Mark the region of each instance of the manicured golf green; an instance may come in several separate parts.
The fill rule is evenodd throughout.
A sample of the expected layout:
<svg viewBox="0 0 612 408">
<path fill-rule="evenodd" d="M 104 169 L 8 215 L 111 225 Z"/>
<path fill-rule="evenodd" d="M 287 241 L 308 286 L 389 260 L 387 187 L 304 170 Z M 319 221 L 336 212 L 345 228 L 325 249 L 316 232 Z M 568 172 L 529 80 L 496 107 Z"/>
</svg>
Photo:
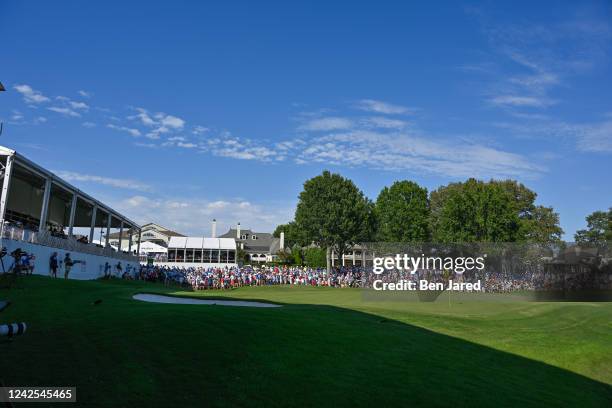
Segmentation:
<svg viewBox="0 0 612 408">
<path fill-rule="evenodd" d="M 0 378 L 6 385 L 77 386 L 77 399 L 82 405 L 127 406 L 335 406 L 527 406 L 612 407 L 612 303 L 534 303 L 510 301 L 502 295 L 481 301 L 447 298 L 445 293 L 434 303 L 366 301 L 360 290 L 300 287 L 274 287 L 246 288 L 223 292 L 180 292 L 155 284 L 115 281 L 88 282 L 55 280 L 44 277 L 20 278 L 10 290 L 0 288 L 0 299 L 11 299 L 12 305 L 0 313 L 0 323 L 24 321 L 29 325 L 26 335 L 12 340 L 0 339 Z M 284 307 L 272 308 L 159 304 L 133 300 L 131 295 L 142 292 L 208 297 L 216 295 L 234 299 L 254 299 L 282 303 Z"/>
</svg>

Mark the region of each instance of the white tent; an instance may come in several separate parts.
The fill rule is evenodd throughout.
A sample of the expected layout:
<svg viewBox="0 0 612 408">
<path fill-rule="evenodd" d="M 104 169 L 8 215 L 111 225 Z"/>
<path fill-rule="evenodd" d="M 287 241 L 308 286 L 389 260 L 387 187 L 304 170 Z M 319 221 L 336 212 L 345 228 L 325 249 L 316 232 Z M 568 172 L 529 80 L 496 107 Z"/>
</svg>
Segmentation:
<svg viewBox="0 0 612 408">
<path fill-rule="evenodd" d="M 140 254 L 159 253 L 167 253 L 167 248 L 164 247 L 155 243 L 148 241 L 144 241 L 146 242 L 141 242 L 140 247 Z M 135 246 L 133 243 L 133 247 L 135 250 Z"/>
</svg>

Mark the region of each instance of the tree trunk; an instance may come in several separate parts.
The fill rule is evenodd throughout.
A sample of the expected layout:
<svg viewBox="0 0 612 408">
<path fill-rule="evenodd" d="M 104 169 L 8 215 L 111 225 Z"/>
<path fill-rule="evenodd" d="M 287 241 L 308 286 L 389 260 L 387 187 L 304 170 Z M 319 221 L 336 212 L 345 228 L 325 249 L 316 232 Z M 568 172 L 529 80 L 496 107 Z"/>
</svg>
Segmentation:
<svg viewBox="0 0 612 408">
<path fill-rule="evenodd" d="M 328 278 L 331 273 L 331 248 L 329 247 L 327 247 L 326 254 L 327 270 Z"/>
</svg>

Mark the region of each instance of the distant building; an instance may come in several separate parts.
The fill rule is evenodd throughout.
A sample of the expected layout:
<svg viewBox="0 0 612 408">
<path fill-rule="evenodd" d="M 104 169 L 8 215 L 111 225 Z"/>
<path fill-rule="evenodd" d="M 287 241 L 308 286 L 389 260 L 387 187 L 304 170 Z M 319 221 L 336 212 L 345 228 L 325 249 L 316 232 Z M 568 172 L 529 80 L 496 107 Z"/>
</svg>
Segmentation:
<svg viewBox="0 0 612 408">
<path fill-rule="evenodd" d="M 150 242 L 161 246 L 167 248 L 169 244 L 171 237 L 185 237 L 185 235 L 179 233 L 154 223 L 149 223 L 142 226 L 141 231 L 141 243 Z M 108 238 L 111 245 L 117 247 L 119 242 L 120 235 L 118 231 L 110 234 Z M 124 236 L 122 240 L 122 249 L 127 251 L 127 232 L 124 232 Z M 135 240 L 139 239 L 137 233 Z"/>
<path fill-rule="evenodd" d="M 259 232 L 255 232 L 249 229 L 242 229 L 239 222 L 235 228 L 230 228 L 229 231 L 218 238 L 233 238 L 236 242 L 236 247 L 242 250 L 246 253 L 248 261 L 256 263 L 269 262 L 277 260 L 279 251 L 284 248 L 284 234 L 279 238 L 275 238 L 271 233 Z"/>
</svg>

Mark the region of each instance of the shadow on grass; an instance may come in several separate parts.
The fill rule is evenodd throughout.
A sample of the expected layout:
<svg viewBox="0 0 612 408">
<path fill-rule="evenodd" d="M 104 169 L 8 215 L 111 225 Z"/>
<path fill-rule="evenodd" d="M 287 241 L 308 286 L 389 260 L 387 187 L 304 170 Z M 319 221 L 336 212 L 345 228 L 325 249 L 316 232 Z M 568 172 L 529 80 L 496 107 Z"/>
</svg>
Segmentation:
<svg viewBox="0 0 612 408">
<path fill-rule="evenodd" d="M 135 288 L 142 293 L 152 286 L 132 284 L 102 285 L 96 282 L 67 282 L 29 278 L 23 281 L 27 289 L 9 293 L 14 305 L 1 314 L 2 320 L 27 321 L 31 329 L 26 336 L 8 343 L 0 343 L 0 371 L 7 385 L 76 385 L 78 402 L 102 406 L 429 406 L 531 406 L 606 407 L 612 405 L 612 386 L 560 368 L 379 316 L 340 307 L 303 304 L 287 304 L 282 308 L 269 309 L 157 304 L 130 300 Z M 94 298 L 104 298 L 101 307 L 89 306 Z M 6 291 L 0 291 L 0 297 L 9 298 Z"/>
</svg>

